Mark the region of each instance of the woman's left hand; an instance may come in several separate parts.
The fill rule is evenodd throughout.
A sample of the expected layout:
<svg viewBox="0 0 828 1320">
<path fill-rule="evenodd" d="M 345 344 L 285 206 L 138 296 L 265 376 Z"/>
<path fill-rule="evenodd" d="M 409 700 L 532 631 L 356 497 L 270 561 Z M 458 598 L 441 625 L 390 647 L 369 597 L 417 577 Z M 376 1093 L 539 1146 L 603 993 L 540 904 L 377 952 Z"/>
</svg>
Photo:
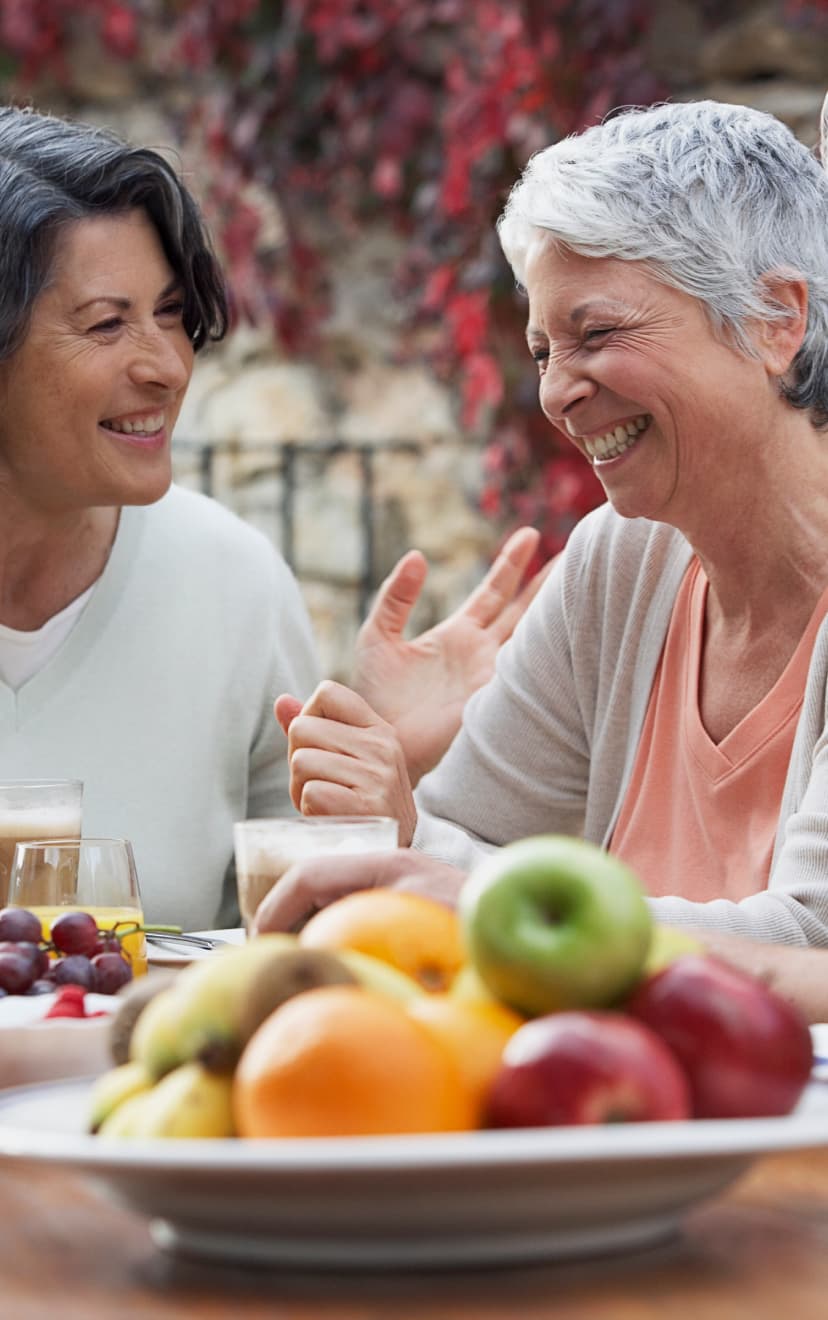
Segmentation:
<svg viewBox="0 0 828 1320">
<path fill-rule="evenodd" d="M 411 785 L 436 765 L 457 733 L 467 698 L 491 678 L 500 646 L 508 639 L 546 578 L 551 564 L 545 565 L 526 585 L 520 586 L 539 542 L 539 532 L 526 526 L 510 536 L 483 580 L 458 609 L 443 621 L 409 641 L 404 636 L 404 628 L 421 593 L 428 570 L 424 556 L 413 550 L 401 558 L 380 588 L 374 604 L 357 637 L 354 666 L 353 687 L 394 726 L 405 753 Z"/>
<path fill-rule="evenodd" d="M 281 695 L 275 703 L 275 716 L 287 735 L 291 799 L 299 811 L 308 816 L 341 815 L 386 815 L 398 820 L 400 847 L 410 844 L 416 823 L 416 811 L 402 747 L 394 727 L 378 716 L 363 698 L 342 684 L 328 680 L 321 683 L 303 707 L 293 696 Z"/>
</svg>

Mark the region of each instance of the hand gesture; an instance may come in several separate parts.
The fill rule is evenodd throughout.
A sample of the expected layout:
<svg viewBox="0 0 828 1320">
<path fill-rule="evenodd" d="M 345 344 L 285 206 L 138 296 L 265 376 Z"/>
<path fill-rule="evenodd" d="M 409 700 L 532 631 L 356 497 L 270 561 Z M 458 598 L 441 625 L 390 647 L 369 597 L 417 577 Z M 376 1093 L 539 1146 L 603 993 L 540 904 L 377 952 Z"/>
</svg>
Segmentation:
<svg viewBox="0 0 828 1320">
<path fill-rule="evenodd" d="M 416 812 L 403 753 L 395 729 L 373 711 L 364 699 L 345 686 L 329 680 L 321 683 L 303 707 L 295 697 L 285 694 L 278 698 L 274 708 L 277 719 L 287 735 L 291 801 L 304 815 L 388 815 L 398 820 L 400 846 L 409 845 L 416 825 Z"/>
<path fill-rule="evenodd" d="M 548 573 L 548 564 L 521 590 L 520 585 L 539 540 L 539 532 L 527 526 L 511 535 L 481 583 L 451 616 L 409 642 L 402 635 L 429 571 L 425 559 L 419 551 L 410 551 L 400 560 L 380 588 L 375 603 L 357 637 L 353 688 L 395 729 L 404 753 L 412 786 L 440 760 L 458 730 L 467 698 L 490 679 L 499 647 L 509 637 Z"/>
</svg>

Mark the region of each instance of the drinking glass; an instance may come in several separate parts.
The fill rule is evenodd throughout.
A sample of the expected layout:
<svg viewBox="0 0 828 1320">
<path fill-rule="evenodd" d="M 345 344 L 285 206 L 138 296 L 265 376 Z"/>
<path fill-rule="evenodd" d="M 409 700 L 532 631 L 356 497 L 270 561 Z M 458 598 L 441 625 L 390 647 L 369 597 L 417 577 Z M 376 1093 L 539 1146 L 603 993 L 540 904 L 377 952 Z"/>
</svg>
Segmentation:
<svg viewBox="0 0 828 1320">
<path fill-rule="evenodd" d="M 0 896 L 7 893 L 15 847 L 20 842 L 59 838 L 76 839 L 81 836 L 81 811 L 83 784 L 78 780 L 21 780 L 0 783 Z"/>
<path fill-rule="evenodd" d="M 101 931 L 110 930 L 120 922 L 143 925 L 143 915 L 137 874 L 131 843 L 125 839 L 82 837 L 78 839 L 52 839 L 17 844 L 12 863 L 8 894 L 8 905 L 27 908 L 40 918 L 44 938 L 48 940 L 51 923 L 59 916 L 71 910 L 82 911 L 92 915 Z M 146 945 L 143 932 L 125 935 L 121 947 L 130 960 L 134 976 L 147 971 Z"/>
<path fill-rule="evenodd" d="M 391 817 L 328 816 L 254 819 L 236 823 L 234 827 L 234 839 L 239 905 L 245 928 L 249 933 L 257 908 L 268 891 L 294 863 L 317 856 L 335 854 L 339 855 L 393 851 L 398 845 L 398 822 Z"/>
</svg>

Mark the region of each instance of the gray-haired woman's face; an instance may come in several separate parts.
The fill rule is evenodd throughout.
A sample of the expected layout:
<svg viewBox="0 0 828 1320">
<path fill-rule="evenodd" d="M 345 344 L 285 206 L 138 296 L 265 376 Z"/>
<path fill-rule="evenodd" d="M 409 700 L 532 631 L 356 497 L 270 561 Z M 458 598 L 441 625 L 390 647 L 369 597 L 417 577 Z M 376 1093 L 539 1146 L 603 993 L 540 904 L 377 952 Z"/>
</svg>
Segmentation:
<svg viewBox="0 0 828 1320">
<path fill-rule="evenodd" d="M 634 262 L 584 257 L 541 242 L 531 251 L 525 276 L 530 308 L 527 341 L 539 367 L 539 399 L 545 415 L 589 461 L 616 509 L 624 516 L 645 516 L 685 526 L 704 518 L 711 491 L 723 492 L 729 482 L 736 502 L 745 489 L 744 475 L 756 456 L 757 436 L 766 434 L 780 405 L 775 379 L 762 359 L 747 358 L 715 337 L 701 302 L 658 281 Z"/>
<path fill-rule="evenodd" d="M 80 221 L 66 228 L 58 241 L 51 281 L 35 302 L 27 336 L 15 354 L 0 366 L 0 466 L 6 486 L 32 507 L 54 512 L 85 507 L 151 503 L 163 495 L 171 479 L 171 436 L 192 371 L 193 349 L 182 323 L 182 291 L 162 248 L 156 229 L 142 210 Z"/>
</svg>

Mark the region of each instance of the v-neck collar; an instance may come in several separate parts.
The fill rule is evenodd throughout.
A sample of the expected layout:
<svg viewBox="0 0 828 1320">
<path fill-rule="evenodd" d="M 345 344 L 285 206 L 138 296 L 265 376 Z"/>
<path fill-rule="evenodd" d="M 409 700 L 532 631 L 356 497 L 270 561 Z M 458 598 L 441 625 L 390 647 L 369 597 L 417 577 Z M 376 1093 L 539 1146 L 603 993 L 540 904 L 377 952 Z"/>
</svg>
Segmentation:
<svg viewBox="0 0 828 1320">
<path fill-rule="evenodd" d="M 63 644 L 42 669 L 16 691 L 0 680 L 0 724 L 9 722 L 19 728 L 33 711 L 42 712 L 44 706 L 60 694 L 67 681 L 74 676 L 98 637 L 104 632 L 117 608 L 133 566 L 144 531 L 147 513 L 144 507 L 129 507 L 122 508 L 112 549 L 103 571 L 93 588 L 92 595 L 79 619 Z"/>
<path fill-rule="evenodd" d="M 744 763 L 798 713 L 804 696 L 803 656 L 807 656 L 804 668 L 806 673 L 817 632 L 828 610 L 828 586 L 822 593 L 789 661 L 769 691 L 718 744 L 711 739 L 702 721 L 699 705 L 700 678 L 706 602 L 709 583 L 699 561 L 695 558 L 690 567 L 691 581 L 687 604 L 690 646 L 686 667 L 686 688 L 684 705 L 688 743 L 694 755 L 711 780 L 716 781 Z"/>
</svg>

